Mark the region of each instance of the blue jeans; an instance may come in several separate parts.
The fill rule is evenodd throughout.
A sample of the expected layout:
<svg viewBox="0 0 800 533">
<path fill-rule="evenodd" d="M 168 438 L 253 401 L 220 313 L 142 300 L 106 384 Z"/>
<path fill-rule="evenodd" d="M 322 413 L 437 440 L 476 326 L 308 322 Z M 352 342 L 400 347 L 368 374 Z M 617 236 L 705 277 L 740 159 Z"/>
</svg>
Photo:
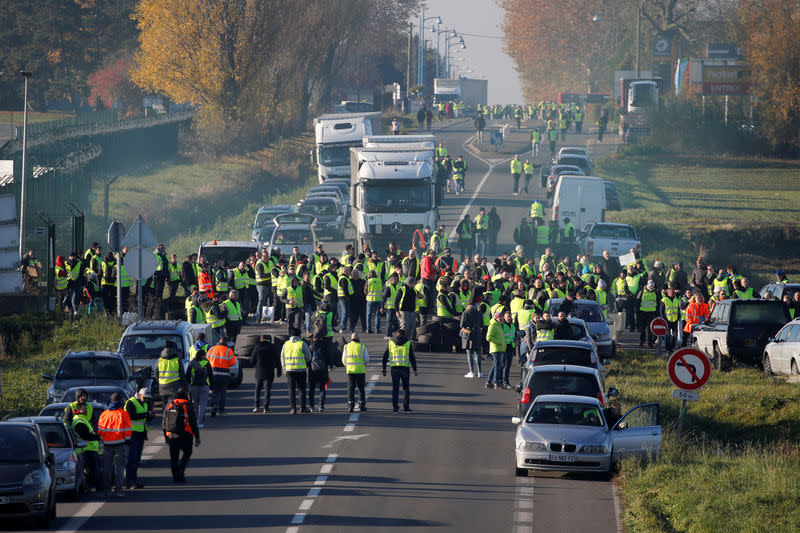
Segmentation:
<svg viewBox="0 0 800 533">
<path fill-rule="evenodd" d="M 315 311 L 315 307 L 316 301 L 314 304 L 310 303 L 304 303 L 305 321 L 305 329 L 307 333 L 310 333 L 312 328 L 311 324 L 312 320 L 312 316 Z"/>
<path fill-rule="evenodd" d="M 256 310 L 257 317 L 259 322 L 263 316 L 263 308 L 268 306 L 268 300 L 271 295 L 271 288 L 266 286 L 258 285 L 256 287 L 258 295 L 258 300 Z"/>
<path fill-rule="evenodd" d="M 380 314 L 381 302 L 377 301 L 367 301 L 367 327 L 368 331 L 379 332 L 380 330 Z M 373 316 L 374 318 L 374 328 L 373 325 Z"/>
<path fill-rule="evenodd" d="M 470 372 L 481 374 L 481 358 L 480 353 L 474 350 L 468 349 L 466 351 L 467 357 L 467 361 Z"/>
<path fill-rule="evenodd" d="M 511 348 L 506 350 L 504 354 L 503 361 L 504 370 L 503 375 L 503 380 L 504 384 L 509 385 L 510 383 L 510 370 L 515 353 L 515 348 Z"/>
<path fill-rule="evenodd" d="M 462 179 L 454 179 L 453 182 L 454 180 L 455 191 L 458 193 L 463 192 L 464 188 L 464 180 Z"/>
<path fill-rule="evenodd" d="M 505 352 L 497 352 L 490 355 L 493 357 L 493 363 L 488 375 L 486 385 L 493 385 L 502 386 L 503 382 L 504 366 L 504 360 Z"/>
<path fill-rule="evenodd" d="M 485 232 L 476 233 L 476 253 L 482 256 L 486 256 L 487 240 L 487 236 Z"/>
<path fill-rule="evenodd" d="M 349 300 L 345 299 L 339 299 L 338 304 L 339 324 L 339 328 L 342 332 L 346 330 L 349 322 L 350 308 L 350 304 Z"/>
<path fill-rule="evenodd" d="M 397 329 L 397 314 L 395 309 L 386 309 L 386 337 L 391 337 L 392 333 Z"/>
<path fill-rule="evenodd" d="M 402 311 L 403 314 L 404 328 L 406 332 L 406 337 L 411 339 L 416 337 L 416 323 L 417 319 L 416 312 L 410 312 Z"/>
</svg>

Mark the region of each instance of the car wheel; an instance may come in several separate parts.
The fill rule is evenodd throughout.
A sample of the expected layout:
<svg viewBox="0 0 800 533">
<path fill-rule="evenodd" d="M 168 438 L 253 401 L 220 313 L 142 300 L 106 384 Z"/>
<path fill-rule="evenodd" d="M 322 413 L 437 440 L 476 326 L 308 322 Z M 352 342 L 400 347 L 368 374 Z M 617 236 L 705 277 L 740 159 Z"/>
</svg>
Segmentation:
<svg viewBox="0 0 800 533">
<path fill-rule="evenodd" d="M 800 374 L 800 370 L 799 372 L 798 367 L 796 360 L 792 360 L 791 367 L 791 374 L 795 375 Z"/>
<path fill-rule="evenodd" d="M 610 357 L 612 359 L 616 357 L 616 345 L 615 341 L 612 341 L 612 345 Z"/>
<path fill-rule="evenodd" d="M 762 362 L 764 375 L 768 377 L 772 375 L 773 373 L 771 365 L 771 361 L 768 354 L 765 354 Z"/>
<path fill-rule="evenodd" d="M 516 477 L 527 477 L 528 475 L 528 469 L 522 468 L 517 468 L 519 467 L 515 468 L 515 473 Z"/>
</svg>

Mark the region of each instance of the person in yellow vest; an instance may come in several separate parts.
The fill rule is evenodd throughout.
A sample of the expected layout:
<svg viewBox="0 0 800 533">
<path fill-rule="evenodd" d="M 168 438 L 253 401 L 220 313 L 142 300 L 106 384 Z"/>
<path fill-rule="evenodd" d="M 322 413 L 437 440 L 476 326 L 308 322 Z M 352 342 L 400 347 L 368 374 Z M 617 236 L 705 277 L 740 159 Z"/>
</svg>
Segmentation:
<svg viewBox="0 0 800 533">
<path fill-rule="evenodd" d="M 480 207 L 479 212 L 474 218 L 476 243 L 476 253 L 485 257 L 488 239 L 489 218 L 484 207 Z"/>
<path fill-rule="evenodd" d="M 519 195 L 518 189 L 520 177 L 523 170 L 523 164 L 518 154 L 513 157 L 510 163 L 510 169 L 513 180 L 513 190 L 512 195 L 516 196 Z"/>
<path fill-rule="evenodd" d="M 486 339 L 489 343 L 489 351 L 490 355 L 493 360 L 493 364 L 487 377 L 486 388 L 490 388 L 499 389 L 503 388 L 504 361 L 505 359 L 504 355 L 506 350 L 506 337 L 503 326 L 503 312 L 495 313 L 488 326 L 486 333 Z"/>
<path fill-rule="evenodd" d="M 637 295 L 636 300 L 638 304 L 638 320 L 640 328 L 640 347 L 643 347 L 646 336 L 647 338 L 649 347 L 652 348 L 655 343 L 655 337 L 650 330 L 650 322 L 657 316 L 657 312 L 660 304 L 660 294 L 656 289 L 654 280 L 648 280 L 644 288 Z"/>
<path fill-rule="evenodd" d="M 129 447 L 128 452 L 128 459 L 126 469 L 126 488 L 131 489 L 140 489 L 145 487 L 138 481 L 138 470 L 145 441 L 147 440 L 148 429 L 148 422 L 154 418 L 154 414 L 150 410 L 150 406 L 147 400 L 151 395 L 147 389 L 141 388 L 137 394 L 127 400 L 124 406 L 130 417 L 132 424 L 132 431 L 131 438 L 128 442 Z"/>
<path fill-rule="evenodd" d="M 156 365 L 155 378 L 158 384 L 158 394 L 165 405 L 169 399 L 174 396 L 179 388 L 188 386 L 183 365 L 180 360 L 179 353 L 176 345 L 172 340 L 167 340 L 158 360 Z"/>
<path fill-rule="evenodd" d="M 536 219 L 534 218 L 539 218 L 544 219 L 544 212 L 543 205 L 538 197 L 534 201 L 531 205 L 529 214 L 531 218 Z"/>
<path fill-rule="evenodd" d="M 530 195 L 528 188 L 530 182 L 533 176 L 534 170 L 534 166 L 529 159 L 526 159 L 523 165 L 524 181 L 522 186 L 519 191 L 520 196 L 523 192 L 527 195 Z"/>
<path fill-rule="evenodd" d="M 301 329 L 305 318 L 303 289 L 299 280 L 296 276 L 292 276 L 290 280 L 290 284 L 287 290 L 287 320 L 290 327 Z"/>
<path fill-rule="evenodd" d="M 88 481 L 99 491 L 102 486 L 102 476 L 100 465 L 99 445 L 100 437 L 94 430 L 96 419 L 99 413 L 95 412 L 92 404 L 87 402 L 88 396 L 85 389 L 80 388 L 76 390 L 75 401 L 65 407 L 63 419 L 64 423 L 72 427 L 79 439 L 88 443 L 82 448 L 76 449 L 76 454 L 81 456 L 83 467 L 85 467 Z"/>
<path fill-rule="evenodd" d="M 236 290 L 229 291 L 228 298 L 221 304 L 226 310 L 226 320 L 225 324 L 226 334 L 234 343 L 241 329 L 243 321 L 242 306 L 240 302 L 240 296 L 242 292 L 246 292 L 247 288 L 242 291 Z"/>
<path fill-rule="evenodd" d="M 384 287 L 381 279 L 378 275 L 378 271 L 374 269 L 370 269 L 367 277 L 367 281 L 365 286 L 366 296 L 367 328 L 369 333 L 376 333 L 380 332 L 380 311 L 383 292 Z"/>
<path fill-rule="evenodd" d="M 186 371 L 189 384 L 189 392 L 196 411 L 198 425 L 201 429 L 204 428 L 205 413 L 209 400 L 209 396 L 212 379 L 212 370 L 206 356 L 211 347 L 205 342 L 205 333 L 199 333 L 197 340 L 190 348 L 191 359 Z"/>
<path fill-rule="evenodd" d="M 384 312 L 386 317 L 386 331 L 384 340 L 389 340 L 393 332 L 397 329 L 397 325 L 399 321 L 397 311 L 395 304 L 397 295 L 399 289 L 398 285 L 399 277 L 397 273 L 392 273 L 389 277 L 387 284 L 383 291 L 380 307 L 382 312 Z M 380 332 L 379 329 L 375 331 Z"/>
<path fill-rule="evenodd" d="M 418 375 L 417 366 L 411 341 L 406 338 L 405 330 L 401 328 L 396 331 L 394 338 L 387 343 L 387 348 L 383 355 L 382 366 L 382 374 L 386 377 L 386 367 L 389 363 L 392 381 L 392 401 L 393 413 L 399 413 L 399 389 L 401 382 L 404 390 L 404 401 L 403 405 L 405 413 L 410 413 L 410 368 L 413 368 L 414 374 Z"/>
<path fill-rule="evenodd" d="M 290 327 L 289 331 L 290 337 L 283 345 L 280 356 L 282 368 L 286 376 L 291 408 L 289 413 L 294 416 L 297 412 L 296 403 L 296 393 L 299 388 L 301 403 L 300 413 L 310 413 L 306 401 L 306 385 L 308 370 L 308 366 L 311 361 L 311 353 L 309 347 L 300 337 L 300 329 L 295 327 Z"/>
<path fill-rule="evenodd" d="M 361 412 L 367 412 L 365 390 L 365 384 L 366 366 L 369 362 L 369 358 L 367 347 L 360 342 L 358 333 L 354 332 L 351 335 L 351 342 L 345 345 L 342 351 L 342 355 L 341 360 L 346 370 L 347 378 L 347 392 L 348 412 L 353 414 L 355 403 L 355 389 L 358 388 L 359 392 L 359 408 Z"/>
<path fill-rule="evenodd" d="M 659 308 L 659 315 L 667 321 L 668 328 L 666 340 L 666 349 L 668 353 L 672 351 L 676 345 L 678 337 L 679 324 L 681 316 L 681 306 L 682 302 L 680 296 L 676 291 L 675 284 L 671 282 L 661 300 Z"/>
</svg>

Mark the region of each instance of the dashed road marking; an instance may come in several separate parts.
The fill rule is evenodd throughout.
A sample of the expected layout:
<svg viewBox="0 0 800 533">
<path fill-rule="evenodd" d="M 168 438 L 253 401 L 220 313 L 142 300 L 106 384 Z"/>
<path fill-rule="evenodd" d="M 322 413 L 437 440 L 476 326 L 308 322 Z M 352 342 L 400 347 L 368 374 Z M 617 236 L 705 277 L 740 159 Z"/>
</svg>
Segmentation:
<svg viewBox="0 0 800 533">
<path fill-rule="evenodd" d="M 533 513 L 528 511 L 518 511 L 514 513 L 514 521 L 517 522 L 527 523 L 533 521 Z"/>
<path fill-rule="evenodd" d="M 344 428 L 343 432 L 352 432 L 355 428 L 355 424 L 353 423 L 348 423 Z"/>
<path fill-rule="evenodd" d="M 330 474 L 333 468 L 333 464 L 331 463 L 327 463 L 322 465 L 320 472 L 322 474 Z"/>
<path fill-rule="evenodd" d="M 533 496 L 534 491 L 533 487 L 527 486 L 517 486 L 516 491 L 517 495 L 520 496 Z"/>
<path fill-rule="evenodd" d="M 296 513 L 292 519 L 291 524 L 302 524 L 306 516 L 306 513 Z"/>
<path fill-rule="evenodd" d="M 532 509 L 533 505 L 533 504 L 532 500 L 528 499 L 519 499 L 517 500 L 516 501 L 516 507 L 519 509 Z"/>
<path fill-rule="evenodd" d="M 307 499 L 302 501 L 299 507 L 300 512 L 301 511 L 308 511 L 311 507 L 315 500 L 311 499 Z"/>
</svg>

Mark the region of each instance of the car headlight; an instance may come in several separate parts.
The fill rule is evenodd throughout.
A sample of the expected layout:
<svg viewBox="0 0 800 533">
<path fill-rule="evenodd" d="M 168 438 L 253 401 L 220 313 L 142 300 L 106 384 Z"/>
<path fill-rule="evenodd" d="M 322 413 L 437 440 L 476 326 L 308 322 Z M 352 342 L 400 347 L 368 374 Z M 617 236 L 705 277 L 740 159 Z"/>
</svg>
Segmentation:
<svg viewBox="0 0 800 533">
<path fill-rule="evenodd" d="M 546 444 L 538 442 L 526 442 L 528 441 L 520 443 L 521 444 L 517 447 L 521 450 L 536 451 L 547 451 Z"/>
<path fill-rule="evenodd" d="M 607 448 L 602 445 L 583 445 L 580 450 L 581 453 L 594 454 L 602 454 L 607 453 Z"/>
<path fill-rule="evenodd" d="M 70 470 L 74 468 L 75 468 L 76 464 L 74 461 L 67 459 L 69 460 L 57 464 L 57 468 L 60 469 Z"/>
<path fill-rule="evenodd" d="M 41 471 L 33 471 L 26 475 L 23 481 L 23 486 L 41 486 L 43 483 L 43 477 Z"/>
<path fill-rule="evenodd" d="M 593 339 L 600 341 L 609 340 L 610 338 L 610 332 L 600 332 L 602 333 L 597 333 L 593 335 Z"/>
</svg>

